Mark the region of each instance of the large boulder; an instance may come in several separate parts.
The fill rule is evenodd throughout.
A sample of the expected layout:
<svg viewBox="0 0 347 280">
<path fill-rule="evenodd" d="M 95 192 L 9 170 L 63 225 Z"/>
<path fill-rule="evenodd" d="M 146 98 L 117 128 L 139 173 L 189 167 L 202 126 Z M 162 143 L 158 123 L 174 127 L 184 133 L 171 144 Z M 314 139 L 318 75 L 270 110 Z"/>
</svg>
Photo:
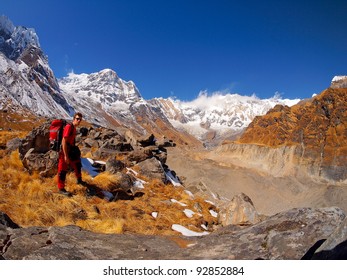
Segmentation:
<svg viewBox="0 0 347 280">
<path fill-rule="evenodd" d="M 163 182 L 163 183 L 167 183 L 167 180 L 165 171 L 162 165 L 159 160 L 154 157 L 147 159 L 145 161 L 139 162 L 136 166 L 140 169 L 140 173 L 144 175 L 150 179 L 157 179 Z"/>
<path fill-rule="evenodd" d="M 19 154 L 22 161 L 24 167 L 30 172 L 39 172 L 43 176 L 51 176 L 57 173 L 58 153 L 54 151 L 50 150 L 49 133 L 50 122 L 47 122 L 42 125 L 33 129 L 20 143 L 19 148 Z"/>
<path fill-rule="evenodd" d="M 123 170 L 126 166 L 122 161 L 111 158 L 112 159 L 107 160 L 105 166 L 105 171 L 106 171 L 112 174 L 116 174 L 118 172 Z"/>
<path fill-rule="evenodd" d="M 22 160 L 23 165 L 29 172 L 33 172 L 34 171 L 39 172 L 40 175 L 44 177 L 50 177 L 56 174 L 57 173 L 58 161 L 58 152 L 53 151 L 49 151 L 45 153 L 35 153 L 35 148 L 31 148 L 25 155 Z"/>
<path fill-rule="evenodd" d="M 197 244 L 189 249 L 189 256 L 193 259 L 262 259 L 281 260 L 294 260 L 301 259 L 314 244 L 320 240 L 329 238 L 336 230 L 345 218 L 344 212 L 340 209 L 335 207 L 318 209 L 308 208 L 297 208 L 282 212 L 267 218 L 263 221 L 252 226 L 244 228 L 233 225 L 224 227 L 208 236 L 201 238 Z"/>
<path fill-rule="evenodd" d="M 49 132 L 50 122 L 47 122 L 42 125 L 33 129 L 21 142 L 21 146 L 20 144 L 19 149 L 20 159 L 21 157 L 22 160 L 30 149 L 32 153 L 38 153 L 43 154 L 49 151 L 50 144 L 49 139 Z"/>
<path fill-rule="evenodd" d="M 146 135 L 142 137 L 138 138 L 137 142 L 143 147 L 151 146 L 155 145 L 155 138 L 153 134 L 149 134 L 151 135 Z"/>
<path fill-rule="evenodd" d="M 234 196 L 232 200 L 221 207 L 221 211 L 219 213 L 219 221 L 223 226 L 232 225 L 250 225 L 255 224 L 261 221 L 261 217 L 256 210 L 252 201 L 248 196 L 242 193 Z"/>
</svg>

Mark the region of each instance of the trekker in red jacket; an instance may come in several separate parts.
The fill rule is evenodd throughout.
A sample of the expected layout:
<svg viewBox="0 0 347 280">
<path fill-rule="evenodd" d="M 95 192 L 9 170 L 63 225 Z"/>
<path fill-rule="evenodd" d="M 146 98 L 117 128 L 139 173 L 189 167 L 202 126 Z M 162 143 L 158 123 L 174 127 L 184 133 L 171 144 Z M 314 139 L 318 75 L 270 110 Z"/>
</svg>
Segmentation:
<svg viewBox="0 0 347 280">
<path fill-rule="evenodd" d="M 81 173 L 82 164 L 81 163 L 80 152 L 78 148 L 75 144 L 76 131 L 76 127 L 80 125 L 82 118 L 82 114 L 78 112 L 74 116 L 72 123 L 67 124 L 64 129 L 63 134 L 61 149 L 59 153 L 58 170 L 58 185 L 59 193 L 68 196 L 73 195 L 65 189 L 65 185 L 66 177 L 68 170 L 69 165 L 73 168 L 78 184 L 83 184 Z"/>
</svg>

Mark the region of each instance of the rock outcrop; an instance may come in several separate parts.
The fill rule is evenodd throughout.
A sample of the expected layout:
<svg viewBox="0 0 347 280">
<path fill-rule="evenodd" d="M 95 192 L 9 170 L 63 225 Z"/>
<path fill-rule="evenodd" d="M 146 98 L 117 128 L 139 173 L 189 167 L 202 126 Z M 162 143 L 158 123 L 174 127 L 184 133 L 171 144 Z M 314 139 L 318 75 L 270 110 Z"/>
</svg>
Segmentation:
<svg viewBox="0 0 347 280">
<path fill-rule="evenodd" d="M 347 76 L 335 76 L 333 79 L 330 87 L 333 88 L 347 88 Z"/>
<path fill-rule="evenodd" d="M 319 254 L 309 254 L 317 243 L 322 244 L 331 237 L 339 241 L 345 239 L 345 215 L 339 208 L 332 208 L 313 209 L 308 208 L 298 208 L 274 215 L 261 222 L 249 227 L 231 226 L 224 227 L 209 235 L 198 237 L 159 236 L 147 235 L 117 234 L 100 234 L 87 231 L 75 226 L 55 227 L 39 227 L 19 228 L 14 224 L 10 222 L 8 217 L 0 220 L 0 258 L 11 260 L 29 259 L 34 260 L 69 260 L 86 259 L 90 260 L 127 259 L 139 260 L 144 259 L 276 259 L 300 259 L 304 256 L 318 258 Z M 345 240 L 335 247 L 333 254 L 323 256 L 332 259 L 337 257 L 346 259 Z M 343 230 L 338 230 L 343 225 Z"/>
<path fill-rule="evenodd" d="M 143 174 L 149 178 L 156 178 L 160 180 L 164 183 L 167 183 L 166 173 L 169 169 L 165 163 L 167 155 L 166 147 L 175 143 L 169 141 L 156 143 L 153 135 L 147 135 L 147 137 L 142 137 L 136 141 L 132 138 L 128 142 L 127 134 L 122 135 L 115 130 L 103 128 L 81 127 L 76 138 L 76 144 L 80 147 L 82 154 L 91 154 L 94 159 L 105 160 L 106 165 L 98 169 L 116 174 L 121 172 L 126 167 L 132 167 L 137 165 Z M 24 167 L 30 172 L 39 172 L 41 176 L 47 177 L 55 175 L 57 171 L 58 153 L 49 149 L 49 130 L 50 122 L 48 121 L 32 130 L 25 138 L 21 140 L 19 147 L 19 153 Z M 122 156 L 122 162 L 116 160 L 116 156 Z M 125 180 L 131 182 L 131 180 Z"/>
<path fill-rule="evenodd" d="M 232 200 L 221 207 L 221 211 L 219 213 L 219 221 L 223 226 L 232 225 L 250 225 L 255 224 L 261 221 L 261 217 L 256 210 L 252 201 L 248 196 L 242 193 L 234 196 Z"/>
</svg>

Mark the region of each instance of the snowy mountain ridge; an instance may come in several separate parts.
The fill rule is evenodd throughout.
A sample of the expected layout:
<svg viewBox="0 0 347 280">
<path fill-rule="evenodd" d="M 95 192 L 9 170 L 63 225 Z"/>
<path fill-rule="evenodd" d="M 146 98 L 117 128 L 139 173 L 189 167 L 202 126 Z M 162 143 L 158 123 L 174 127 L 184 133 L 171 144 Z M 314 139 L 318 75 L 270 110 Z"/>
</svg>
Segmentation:
<svg viewBox="0 0 347 280">
<path fill-rule="evenodd" d="M 15 103 L 31 109 L 34 113 L 52 117 L 62 117 L 67 118 L 77 111 L 83 112 L 86 120 L 97 125 L 113 128 L 121 126 L 134 129 L 140 133 L 155 131 L 159 134 L 169 130 L 176 130 L 188 133 L 203 141 L 220 140 L 224 137 L 232 137 L 242 132 L 251 122 L 255 116 L 263 115 L 277 104 L 291 106 L 297 103 L 299 99 L 293 100 L 283 99 L 278 96 L 268 99 L 260 99 L 255 96 L 245 96 L 229 93 L 215 93 L 210 95 L 202 91 L 195 100 L 185 102 L 170 98 L 155 98 L 147 101 L 142 97 L 134 82 L 122 80 L 114 70 L 106 69 L 90 74 L 81 74 L 69 73 L 67 77 L 57 80 L 49 66 L 47 57 L 41 50 L 38 37 L 33 28 L 15 27 L 7 17 L 0 15 L 0 93 L 2 97 L 10 98 Z M 344 77 L 335 77 L 333 83 L 344 83 Z"/>
<path fill-rule="evenodd" d="M 255 96 L 242 96 L 238 94 L 221 94 L 217 93 L 210 96 L 205 92 L 201 92 L 196 100 L 188 102 L 184 102 L 170 98 L 155 98 L 147 101 L 143 99 L 135 84 L 131 81 L 127 82 L 118 77 L 115 71 L 108 69 L 104 69 L 99 72 L 88 74 L 79 74 L 71 73 L 65 78 L 59 80 L 59 85 L 63 94 L 68 101 L 74 108 L 78 108 L 84 114 L 88 116 L 93 116 L 93 120 L 99 124 L 105 126 L 106 119 L 102 120 L 100 118 L 101 114 L 98 110 L 99 107 L 112 116 L 119 120 L 116 116 L 123 115 L 123 123 L 126 118 L 134 120 L 132 116 L 129 112 L 133 112 L 137 107 L 142 105 L 150 110 L 158 111 L 162 118 L 166 118 L 175 128 L 193 135 L 199 139 L 204 141 L 204 135 L 212 130 L 222 134 L 226 131 L 232 130 L 236 134 L 248 126 L 255 116 L 264 114 L 270 109 L 278 104 L 292 106 L 301 100 L 295 100 L 281 99 L 279 95 L 269 99 L 260 99 Z"/>
<path fill-rule="evenodd" d="M 14 104 L 23 106 L 40 115 L 51 116 L 68 117 L 73 110 L 67 103 L 64 97 L 60 92 L 58 83 L 48 63 L 48 59 L 41 49 L 38 37 L 34 29 L 21 26 L 15 27 L 11 21 L 5 16 L 0 16 L 0 90 L 1 98 L 10 100 Z"/>
<path fill-rule="evenodd" d="M 89 98 L 109 106 L 118 101 L 122 101 L 129 104 L 143 100 L 135 84 L 131 81 L 127 82 L 118 77 L 115 71 L 108 69 L 104 69 L 99 72 L 90 74 L 79 74 L 69 73 L 68 76 L 59 80 L 60 89 L 68 95 L 73 95 L 80 98 Z"/>
<path fill-rule="evenodd" d="M 137 106 L 144 105 L 148 114 L 149 109 L 147 103 L 142 97 L 135 84 L 131 81 L 125 81 L 120 78 L 115 71 L 109 69 L 105 69 L 98 72 L 89 74 L 82 73 L 82 74 L 69 73 L 68 76 L 59 80 L 59 86 L 62 93 L 70 105 L 80 112 L 85 115 L 87 120 L 98 125 L 108 127 L 115 127 L 120 126 L 133 127 L 140 132 L 144 132 L 143 128 L 137 122 L 134 111 Z"/>
<path fill-rule="evenodd" d="M 237 134 L 249 125 L 256 115 L 263 115 L 277 104 L 292 106 L 301 100 L 297 99 L 293 100 L 285 99 L 281 99 L 279 95 L 269 99 L 260 99 L 255 96 L 245 96 L 230 93 L 226 94 L 216 93 L 210 96 L 205 92 L 201 92 L 196 100 L 188 102 L 183 102 L 179 100 L 158 98 L 151 101 L 161 108 L 165 115 L 176 128 L 186 131 L 198 138 L 203 140 L 205 134 L 212 130 L 223 134 L 232 131 Z"/>
<path fill-rule="evenodd" d="M 7 57 L 14 60 L 18 58 L 21 53 L 29 46 L 35 46 L 40 48 L 39 40 L 37 34 L 33 28 L 28 28 L 21 26 L 14 26 L 12 22 L 11 22 L 7 16 L 1 15 L 0 18 L 0 51 L 4 52 Z"/>
</svg>

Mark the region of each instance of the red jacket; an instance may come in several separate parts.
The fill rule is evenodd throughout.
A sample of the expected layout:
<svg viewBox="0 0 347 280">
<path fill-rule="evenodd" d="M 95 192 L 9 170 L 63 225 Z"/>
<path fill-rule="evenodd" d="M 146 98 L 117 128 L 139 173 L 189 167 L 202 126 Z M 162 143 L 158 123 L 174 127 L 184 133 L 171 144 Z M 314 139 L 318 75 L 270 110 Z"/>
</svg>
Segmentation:
<svg viewBox="0 0 347 280">
<path fill-rule="evenodd" d="M 63 132 L 63 137 L 67 139 L 66 140 L 70 147 L 75 145 L 76 129 L 73 125 L 69 123 L 69 124 L 66 125 Z"/>
</svg>

